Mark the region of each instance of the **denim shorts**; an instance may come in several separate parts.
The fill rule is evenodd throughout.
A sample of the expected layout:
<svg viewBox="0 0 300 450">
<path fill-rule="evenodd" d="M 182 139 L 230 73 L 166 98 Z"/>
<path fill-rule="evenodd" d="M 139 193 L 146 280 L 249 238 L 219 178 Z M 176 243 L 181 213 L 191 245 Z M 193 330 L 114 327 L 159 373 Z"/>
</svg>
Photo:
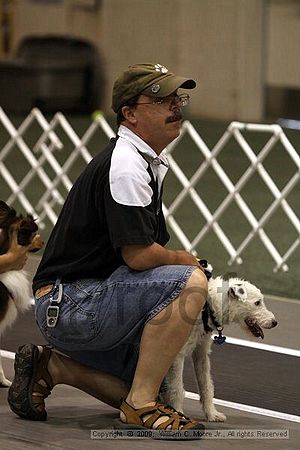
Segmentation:
<svg viewBox="0 0 300 450">
<path fill-rule="evenodd" d="M 37 323 L 46 340 L 56 349 L 76 360 L 86 365 L 115 375 L 130 383 L 133 378 L 138 357 L 140 339 L 145 324 L 178 297 L 194 270 L 196 266 L 168 265 L 140 272 L 131 269 L 126 266 L 121 266 L 106 280 L 83 279 L 68 283 L 63 283 L 63 293 L 58 320 L 56 326 L 52 328 L 47 326 L 46 317 L 47 308 L 50 303 L 51 292 L 36 300 L 35 314 Z M 161 344 L 159 334 L 156 339 L 158 352 Z"/>
</svg>

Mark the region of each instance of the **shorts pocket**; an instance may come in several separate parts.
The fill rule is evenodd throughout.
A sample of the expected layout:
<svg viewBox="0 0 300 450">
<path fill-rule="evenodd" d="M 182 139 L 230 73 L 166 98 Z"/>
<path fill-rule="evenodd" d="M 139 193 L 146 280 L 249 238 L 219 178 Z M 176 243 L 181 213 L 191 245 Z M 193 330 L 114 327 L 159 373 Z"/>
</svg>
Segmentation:
<svg viewBox="0 0 300 450">
<path fill-rule="evenodd" d="M 42 299 L 37 301 L 36 312 L 36 319 L 42 333 L 48 341 L 54 345 L 71 350 L 78 350 L 78 346 L 85 344 L 94 339 L 96 335 L 96 324 L 95 315 L 91 309 L 90 299 L 79 296 L 78 300 L 73 296 L 75 290 L 73 288 L 72 297 L 64 292 L 60 307 L 59 317 L 55 327 L 48 327 L 46 317 L 47 313 L 47 309 L 50 304 L 50 299 L 48 295 Z"/>
</svg>

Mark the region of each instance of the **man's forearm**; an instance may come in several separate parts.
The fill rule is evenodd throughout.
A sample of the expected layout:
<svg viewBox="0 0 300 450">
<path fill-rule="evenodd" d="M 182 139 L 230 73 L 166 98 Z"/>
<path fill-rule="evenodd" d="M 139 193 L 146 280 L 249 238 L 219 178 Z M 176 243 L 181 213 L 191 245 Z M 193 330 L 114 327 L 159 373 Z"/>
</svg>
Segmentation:
<svg viewBox="0 0 300 450">
<path fill-rule="evenodd" d="M 199 267 L 199 264 L 196 258 L 188 252 L 180 250 L 175 251 L 167 249 L 156 243 L 154 243 L 148 246 L 138 245 L 130 245 L 122 247 L 122 256 L 127 265 L 134 270 L 145 270 L 164 265 L 194 265 Z"/>
</svg>

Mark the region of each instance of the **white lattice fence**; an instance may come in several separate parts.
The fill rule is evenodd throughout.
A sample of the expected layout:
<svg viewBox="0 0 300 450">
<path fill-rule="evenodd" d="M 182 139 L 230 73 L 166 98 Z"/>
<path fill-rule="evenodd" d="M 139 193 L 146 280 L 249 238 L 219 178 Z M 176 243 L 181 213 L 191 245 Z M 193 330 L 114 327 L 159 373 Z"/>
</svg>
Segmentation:
<svg viewBox="0 0 300 450">
<path fill-rule="evenodd" d="M 286 199 L 289 193 L 299 184 L 300 172 L 300 159 L 299 155 L 288 139 L 279 125 L 246 124 L 233 121 L 214 147 L 210 150 L 190 122 L 184 122 L 180 137 L 169 146 L 168 153 L 170 168 L 177 177 L 183 188 L 180 193 L 169 207 L 164 210 L 169 224 L 179 239 L 187 250 L 192 251 L 211 228 L 230 256 L 229 265 L 235 262 L 242 263 L 241 254 L 257 235 L 272 257 L 276 264 L 274 270 L 280 269 L 284 271 L 289 270 L 286 262 L 300 244 L 300 223 L 299 218 Z M 263 161 L 279 140 L 295 166 L 295 172 L 282 190 L 279 189 L 268 172 L 263 165 Z M 291 242 L 287 251 L 282 256 L 264 229 L 264 225 L 270 220 L 280 205 L 288 219 L 296 230 L 298 237 Z M 273 196 L 274 200 L 258 221 L 251 208 L 244 200 L 240 192 L 246 183 L 255 172 L 259 175 Z M 235 185 L 218 161 L 218 157 L 231 137 L 235 139 L 249 160 L 249 165 Z M 234 200 L 251 226 L 251 230 L 245 237 L 240 245 L 236 249 L 232 243 L 232 239 L 222 229 L 219 222 L 222 215 Z M 187 132 L 204 157 L 204 161 L 197 169 L 191 178 L 187 178 L 172 156 L 172 152 Z M 200 182 L 209 167 L 213 169 L 217 176 L 228 192 L 224 199 L 213 214 L 195 189 L 195 185 Z M 191 198 L 195 206 L 206 219 L 206 224 L 190 242 L 175 220 L 174 215 L 187 196 Z M 268 133 L 270 136 L 263 148 L 256 154 L 245 139 L 241 132 L 243 130 L 250 132 L 259 132 Z"/>
<path fill-rule="evenodd" d="M 197 246 L 211 229 L 229 254 L 229 264 L 242 262 L 242 254 L 253 239 L 259 239 L 275 262 L 274 270 L 288 270 L 287 261 L 300 244 L 300 230 L 299 211 L 295 211 L 286 198 L 292 190 L 299 187 L 300 169 L 300 159 L 299 155 L 279 125 L 245 124 L 233 121 L 211 150 L 189 121 L 184 121 L 181 134 L 167 149 L 170 168 L 181 186 L 181 191 L 168 206 L 164 205 L 164 212 L 169 226 L 187 251 L 195 252 Z M 46 219 L 54 226 L 60 208 L 74 180 L 71 175 L 73 166 L 80 160 L 85 165 L 93 158 L 90 150 L 91 142 L 101 135 L 106 139 L 114 136 L 114 132 L 102 115 L 98 115 L 80 138 L 62 113 L 57 113 L 49 123 L 38 109 L 34 109 L 17 129 L 0 107 L 0 119 L 1 135 L 5 136 L 3 146 L 0 152 L 0 162 L 1 186 L 5 186 L 9 193 L 4 200 L 13 205 L 17 200 L 26 211 L 36 216 L 42 227 Z M 265 158 L 272 152 L 279 142 L 287 156 L 292 162 L 294 170 L 285 186 L 280 189 L 264 165 Z M 273 199 L 270 205 L 258 219 L 253 212 L 253 205 L 247 203 L 242 194 L 243 188 L 254 174 L 258 175 Z M 271 221 L 279 206 L 296 233 L 297 238 L 292 238 L 288 248 L 285 252 L 280 252 L 266 230 L 266 224 Z M 232 181 L 230 175 L 218 160 L 230 139 L 234 139 L 247 159 L 249 165 L 236 182 Z M 239 245 L 234 245 L 233 236 L 221 227 L 221 219 L 232 202 L 236 204 L 250 226 L 250 230 Z M 208 170 L 212 170 L 225 188 L 226 195 L 213 212 L 196 189 Z M 202 159 L 192 176 L 187 176 L 176 160 L 175 151 L 187 134 L 192 141 Z M 187 233 L 178 223 L 176 215 L 187 198 L 191 200 L 195 208 L 205 220 L 205 224 L 193 238 L 188 237 Z M 258 152 L 253 150 L 243 135 L 244 130 L 250 133 L 266 133 L 269 138 Z M 17 164 L 29 167 L 25 174 L 18 180 L 15 175 Z M 32 128 L 39 129 L 34 143 L 28 144 L 26 138 Z M 38 200 L 31 198 L 32 184 L 36 184 Z M 16 165 L 8 164 L 13 154 L 16 158 Z"/>
</svg>

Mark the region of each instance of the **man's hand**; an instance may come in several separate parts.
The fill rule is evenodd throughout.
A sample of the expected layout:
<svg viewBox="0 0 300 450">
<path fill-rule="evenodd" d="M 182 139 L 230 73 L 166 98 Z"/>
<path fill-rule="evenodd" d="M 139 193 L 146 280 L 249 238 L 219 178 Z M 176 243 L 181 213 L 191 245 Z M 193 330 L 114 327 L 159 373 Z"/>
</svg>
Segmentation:
<svg viewBox="0 0 300 450">
<path fill-rule="evenodd" d="M 198 266 L 203 272 L 204 270 L 204 269 L 200 263 L 198 258 L 194 256 L 190 253 L 186 251 L 182 250 L 179 250 L 175 251 L 177 257 L 176 260 L 177 260 L 176 264 L 185 265 L 193 265 Z"/>
</svg>

